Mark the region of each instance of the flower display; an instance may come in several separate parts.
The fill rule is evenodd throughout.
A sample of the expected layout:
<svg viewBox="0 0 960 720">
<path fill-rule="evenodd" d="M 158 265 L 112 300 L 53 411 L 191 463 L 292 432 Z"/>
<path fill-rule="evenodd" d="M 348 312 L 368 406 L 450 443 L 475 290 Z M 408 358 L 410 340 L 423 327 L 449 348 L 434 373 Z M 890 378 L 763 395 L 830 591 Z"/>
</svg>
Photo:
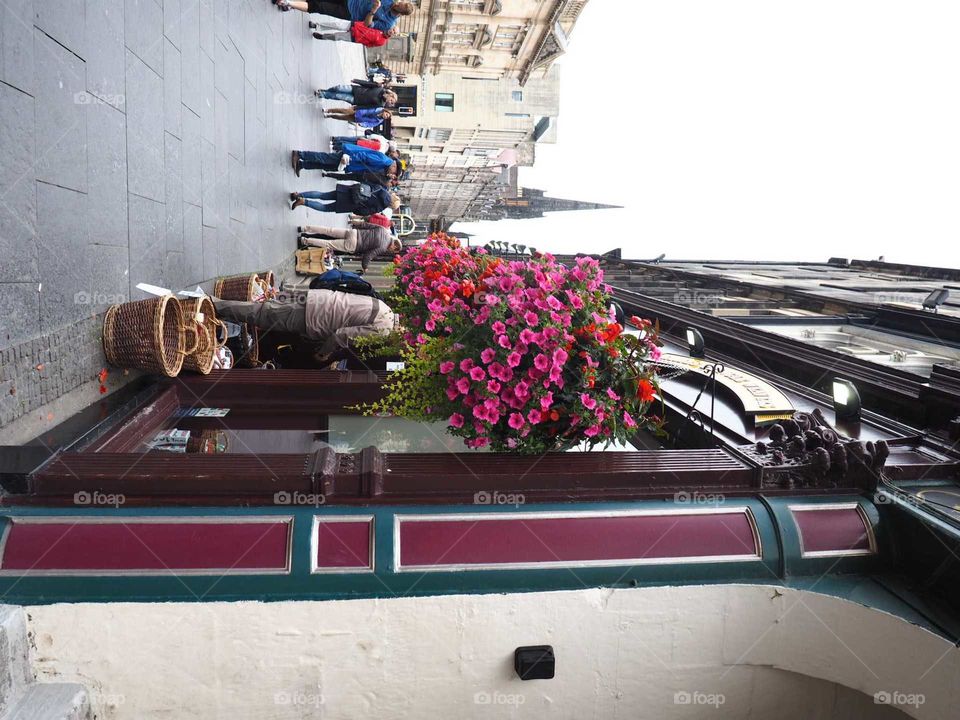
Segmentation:
<svg viewBox="0 0 960 720">
<path fill-rule="evenodd" d="M 581 257 L 568 267 L 546 253 L 518 260 L 500 259 L 480 250 L 468 251 L 455 239 L 438 233 L 394 259 L 396 286 L 391 301 L 404 326 L 404 368 L 389 377 L 384 399 L 366 408 L 370 412 L 387 413 L 446 423 L 448 432 L 464 438 L 467 447 L 533 453 L 624 440 L 639 428 L 657 425 L 646 413 L 656 396 L 657 381 L 651 361 L 659 352 L 657 333 L 648 321 L 633 317 L 630 322 L 642 331 L 639 336 L 629 334 L 611 317 L 609 290 L 596 259 Z"/>
</svg>

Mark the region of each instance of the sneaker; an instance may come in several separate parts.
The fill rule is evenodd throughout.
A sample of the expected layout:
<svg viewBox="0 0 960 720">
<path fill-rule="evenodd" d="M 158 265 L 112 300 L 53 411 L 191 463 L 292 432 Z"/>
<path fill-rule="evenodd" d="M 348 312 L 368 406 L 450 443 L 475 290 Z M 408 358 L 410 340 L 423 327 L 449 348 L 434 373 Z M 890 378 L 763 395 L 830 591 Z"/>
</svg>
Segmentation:
<svg viewBox="0 0 960 720">
<path fill-rule="evenodd" d="M 308 26 L 310 29 L 315 30 L 319 27 L 317 23 L 313 21 L 308 21 Z"/>
<path fill-rule="evenodd" d="M 324 91 L 321 89 L 317 89 L 314 94 L 319 99 L 324 99 Z"/>
<path fill-rule="evenodd" d="M 301 163 L 300 156 L 298 151 L 294 150 L 291 154 L 291 163 L 297 177 L 300 177 Z"/>
<path fill-rule="evenodd" d="M 337 171 L 341 173 L 345 171 L 346 167 L 350 164 L 350 156 L 345 153 L 341 155 L 341 160 Z"/>
</svg>

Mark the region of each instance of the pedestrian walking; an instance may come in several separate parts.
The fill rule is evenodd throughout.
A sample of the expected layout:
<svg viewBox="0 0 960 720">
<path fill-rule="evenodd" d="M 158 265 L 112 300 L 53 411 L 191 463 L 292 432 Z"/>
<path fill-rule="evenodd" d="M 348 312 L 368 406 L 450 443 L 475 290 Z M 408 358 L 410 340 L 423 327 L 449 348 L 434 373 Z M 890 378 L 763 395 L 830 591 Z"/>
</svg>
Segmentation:
<svg viewBox="0 0 960 720">
<path fill-rule="evenodd" d="M 357 107 L 366 108 L 372 107 L 395 106 L 398 99 L 397 94 L 392 90 L 367 80 L 353 80 L 351 84 L 336 85 L 326 89 L 319 89 L 314 92 L 319 99 L 328 99 L 342 101 Z"/>
<path fill-rule="evenodd" d="M 370 27 L 385 33 L 392 30 L 401 16 L 413 14 L 414 5 L 408 0 L 272 0 L 281 11 L 297 10 L 302 12 L 329 16 L 340 19 L 359 21 Z"/>
<path fill-rule="evenodd" d="M 325 192 L 313 191 L 290 193 L 291 210 L 304 206 L 320 212 L 343 213 L 356 213 L 362 215 L 376 214 L 395 204 L 399 208 L 400 198 L 389 192 L 384 186 L 378 185 L 373 186 L 365 183 L 338 183 L 337 189 Z"/>
<path fill-rule="evenodd" d="M 396 143 L 379 134 L 370 134 L 365 137 L 343 136 L 336 136 L 331 139 L 331 150 L 334 152 L 342 152 L 342 149 L 345 144 L 353 144 L 380 152 L 386 154 L 392 151 L 396 152 L 397 148 Z"/>
<path fill-rule="evenodd" d="M 356 43 L 368 47 L 380 47 L 386 44 L 395 33 L 394 29 L 383 31 L 370 27 L 359 21 L 344 20 L 328 16 L 321 16 L 322 20 L 311 21 L 307 24 L 313 31 L 313 37 L 318 40 L 325 40 Z"/>
<path fill-rule="evenodd" d="M 342 153 L 296 150 L 292 152 L 292 165 L 298 177 L 300 169 L 321 170 L 354 173 L 372 172 L 379 174 L 395 175 L 400 171 L 399 166 L 400 161 L 377 151 L 351 144 L 344 144 Z"/>
<path fill-rule="evenodd" d="M 307 225 L 303 227 L 304 232 L 299 243 L 305 247 L 316 247 L 331 251 L 359 255 L 361 260 L 361 271 L 365 272 L 370 262 L 380 255 L 399 252 L 402 248 L 402 243 L 385 228 L 378 225 L 365 223 L 356 228 L 339 228 Z"/>
<path fill-rule="evenodd" d="M 384 107 L 360 107 L 352 106 L 349 108 L 334 108 L 324 109 L 324 117 L 330 119 L 336 119 L 354 123 L 362 127 L 369 128 L 376 127 L 392 117 L 392 112 Z"/>
</svg>

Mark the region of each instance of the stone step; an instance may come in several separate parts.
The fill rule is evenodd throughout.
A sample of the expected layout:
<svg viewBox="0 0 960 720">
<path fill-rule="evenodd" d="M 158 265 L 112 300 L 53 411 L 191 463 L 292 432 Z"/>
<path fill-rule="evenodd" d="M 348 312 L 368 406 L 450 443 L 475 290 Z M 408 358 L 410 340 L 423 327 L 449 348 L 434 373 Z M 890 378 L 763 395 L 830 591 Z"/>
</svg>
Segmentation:
<svg viewBox="0 0 960 720">
<path fill-rule="evenodd" d="M 93 716 L 86 688 L 82 685 L 74 683 L 32 683 L 17 699 L 6 715 L 0 715 L 1 720 L 92 720 Z"/>
<path fill-rule="evenodd" d="M 29 650 L 25 618 L 22 607 L 7 605 L 0 605 L 0 718 L 4 718 L 7 711 L 33 680 L 29 659 Z"/>
</svg>

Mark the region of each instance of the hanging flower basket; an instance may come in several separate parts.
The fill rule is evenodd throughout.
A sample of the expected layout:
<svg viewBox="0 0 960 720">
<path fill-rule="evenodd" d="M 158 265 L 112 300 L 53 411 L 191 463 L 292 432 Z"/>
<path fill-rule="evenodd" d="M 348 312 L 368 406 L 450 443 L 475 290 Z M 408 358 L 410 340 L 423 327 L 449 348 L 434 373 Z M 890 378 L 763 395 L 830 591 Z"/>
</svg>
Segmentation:
<svg viewBox="0 0 960 720">
<path fill-rule="evenodd" d="M 610 295 L 597 261 L 583 257 L 567 267 L 548 254 L 513 262 L 464 249 L 457 240 L 438 233 L 395 259 L 396 290 L 393 305 L 407 330 L 404 339 L 404 368 L 390 375 L 384 400 L 364 408 L 368 413 L 386 413 L 428 421 L 446 421 L 448 432 L 464 438 L 468 447 L 536 453 L 608 442 L 624 442 L 641 427 L 659 430 L 659 420 L 647 413 L 657 391 L 654 361 L 661 351 L 654 327 L 640 318 L 631 318 L 641 334 L 631 335 L 610 316 Z"/>
</svg>

